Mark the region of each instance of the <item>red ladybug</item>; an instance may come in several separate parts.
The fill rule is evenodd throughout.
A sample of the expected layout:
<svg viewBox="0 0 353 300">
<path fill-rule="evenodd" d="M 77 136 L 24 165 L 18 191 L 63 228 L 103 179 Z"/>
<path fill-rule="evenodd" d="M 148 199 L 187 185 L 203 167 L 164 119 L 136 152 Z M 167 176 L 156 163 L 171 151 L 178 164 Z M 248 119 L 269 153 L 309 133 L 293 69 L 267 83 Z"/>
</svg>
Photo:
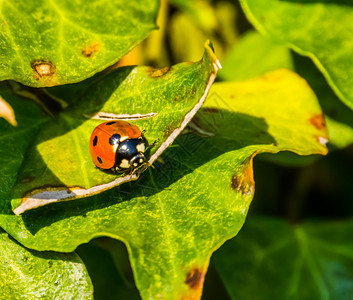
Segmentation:
<svg viewBox="0 0 353 300">
<path fill-rule="evenodd" d="M 125 172 L 130 171 L 132 172 L 147 163 L 144 153 L 146 148 L 148 148 L 148 142 L 139 128 L 135 125 L 124 121 L 117 120 L 103 123 L 97 126 L 93 131 L 90 140 L 89 148 L 92 159 L 95 165 L 99 168 L 116 172 Z"/>
</svg>

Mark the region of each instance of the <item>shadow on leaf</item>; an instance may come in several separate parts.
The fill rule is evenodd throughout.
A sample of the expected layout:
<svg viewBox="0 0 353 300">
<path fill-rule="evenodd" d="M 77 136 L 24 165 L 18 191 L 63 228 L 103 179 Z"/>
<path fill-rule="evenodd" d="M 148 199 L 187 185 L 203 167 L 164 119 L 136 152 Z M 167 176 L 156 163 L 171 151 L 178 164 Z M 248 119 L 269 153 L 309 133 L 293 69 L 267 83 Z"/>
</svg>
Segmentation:
<svg viewBox="0 0 353 300">
<path fill-rule="evenodd" d="M 257 118 L 241 113 L 233 113 L 223 110 L 209 112 L 207 109 L 197 114 L 197 121 L 200 126 L 212 128 L 216 135 L 209 137 L 202 137 L 194 133 L 182 134 L 175 140 L 174 144 L 163 153 L 160 160 L 155 163 L 155 168 L 150 168 L 148 172 L 143 173 L 137 181 L 124 184 L 113 189 L 95 196 L 66 202 L 56 203 L 30 211 L 25 212 L 22 217 L 27 229 L 34 235 L 42 228 L 68 218 L 75 218 L 79 216 L 88 217 L 91 212 L 111 207 L 112 210 L 126 209 L 133 211 L 136 201 L 147 203 L 150 197 L 166 189 L 174 190 L 171 186 L 183 177 L 191 173 L 204 164 L 209 164 L 212 170 L 212 160 L 228 152 L 240 150 L 248 146 L 259 145 L 261 149 L 261 145 L 276 144 L 275 140 L 267 131 L 268 127 L 264 118 Z M 236 166 L 236 159 L 234 159 L 234 169 Z M 229 135 L 229 131 L 234 134 Z"/>
<path fill-rule="evenodd" d="M 83 113 L 90 113 L 98 111 L 130 73 L 134 67 L 125 67 L 108 74 L 100 79 L 100 83 L 105 86 L 104 93 L 100 93 L 96 100 L 85 104 L 84 99 L 95 91 L 95 86 L 87 89 L 82 95 L 81 101 L 69 110 L 63 112 L 57 116 L 50 118 L 44 115 L 37 106 L 29 101 L 20 98 L 12 92 L 10 88 L 6 83 L 2 83 L 0 87 L 0 95 L 5 98 L 11 104 L 15 111 L 18 122 L 18 127 L 12 127 L 4 123 L 3 130 L 3 134 L 5 137 L 1 140 L 4 158 L 11 159 L 9 154 L 16 153 L 23 144 L 23 148 L 14 160 L 15 168 L 9 168 L 9 171 L 5 171 L 7 176 L 9 177 L 8 182 L 14 182 L 12 192 L 9 191 L 10 184 L 6 186 L 6 190 L 2 191 L 2 205 L 1 212 L 4 214 L 13 214 L 10 203 L 3 200 L 8 199 L 15 199 L 13 205 L 17 206 L 20 199 L 30 191 L 39 187 L 45 188 L 70 187 L 70 183 L 61 181 L 52 171 L 48 166 L 48 162 L 54 162 L 61 156 L 64 160 L 67 153 L 78 150 L 74 147 L 70 147 L 69 143 L 63 143 L 59 145 L 60 149 L 53 147 L 50 141 L 55 138 L 64 136 L 88 120 Z M 56 172 L 67 171 L 72 167 L 72 174 L 78 176 L 82 176 L 75 166 L 76 161 L 67 160 L 64 165 L 66 170 L 55 170 Z M 42 159 L 41 146 L 46 144 L 48 141 L 50 146 L 44 146 L 46 153 L 49 158 L 47 162 Z M 105 80 L 111 84 L 104 85 Z M 119 72 L 119 76 L 115 76 L 115 72 Z M 13 142 L 9 139 L 13 137 Z M 11 165 L 8 161 L 6 165 Z M 110 77 L 115 78 L 112 81 Z M 90 131 L 86 134 L 90 135 Z"/>
</svg>

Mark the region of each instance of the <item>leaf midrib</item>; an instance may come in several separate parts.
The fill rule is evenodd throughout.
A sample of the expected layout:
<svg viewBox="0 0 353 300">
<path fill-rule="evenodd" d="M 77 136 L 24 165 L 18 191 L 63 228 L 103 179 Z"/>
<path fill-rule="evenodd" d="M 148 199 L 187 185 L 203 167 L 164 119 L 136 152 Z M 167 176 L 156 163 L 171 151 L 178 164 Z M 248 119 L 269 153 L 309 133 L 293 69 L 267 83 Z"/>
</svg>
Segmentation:
<svg viewBox="0 0 353 300">
<path fill-rule="evenodd" d="M 325 283 L 323 276 L 320 272 L 317 263 L 314 258 L 311 252 L 309 240 L 307 235 L 302 228 L 299 227 L 294 229 L 295 237 L 298 243 L 300 252 L 300 257 L 307 263 L 308 269 L 315 281 L 317 285 L 319 294 L 321 299 L 330 299 L 330 294 Z"/>
</svg>

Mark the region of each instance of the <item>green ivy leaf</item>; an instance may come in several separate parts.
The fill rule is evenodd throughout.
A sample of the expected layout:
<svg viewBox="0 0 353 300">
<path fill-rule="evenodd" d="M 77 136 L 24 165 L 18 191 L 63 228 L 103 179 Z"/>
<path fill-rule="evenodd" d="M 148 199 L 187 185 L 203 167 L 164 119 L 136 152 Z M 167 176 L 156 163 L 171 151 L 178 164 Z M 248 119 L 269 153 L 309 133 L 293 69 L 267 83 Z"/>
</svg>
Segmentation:
<svg viewBox="0 0 353 300">
<path fill-rule="evenodd" d="M 93 299 L 93 288 L 86 269 L 81 260 L 76 254 L 71 253 L 40 252 L 27 249 L 21 246 L 16 242 L 6 233 L 0 229 L 0 248 L 1 252 L 0 261 L 0 299 L 18 299 L 22 298 L 33 299 Z"/>
<path fill-rule="evenodd" d="M 33 87 L 49 86 L 77 82 L 87 78 L 115 63 L 148 35 L 156 27 L 155 22 L 158 11 L 158 1 L 152 0 L 142 2 L 117 0 L 111 1 L 94 0 L 89 3 L 82 2 L 64 1 L 57 2 L 46 0 L 39 1 L 2 1 L 0 13 L 1 18 L 0 27 L 0 80 L 11 79 Z"/>
<path fill-rule="evenodd" d="M 316 222 L 305 223 L 301 225 L 292 226 L 286 222 L 278 219 L 262 218 L 254 218 L 248 220 L 243 229 L 236 238 L 225 244 L 214 256 L 215 265 L 232 299 L 250 299 L 259 298 L 260 294 L 262 299 L 277 299 L 281 298 L 300 299 L 350 299 L 353 292 L 353 246 L 351 237 L 353 229 L 353 222 L 349 221 L 320 223 Z"/>
<path fill-rule="evenodd" d="M 149 161 L 151 165 L 158 156 L 175 138 L 186 125 L 204 101 L 206 92 L 214 80 L 217 71 L 216 60 L 211 49 L 207 43 L 204 57 L 201 62 L 191 64 L 187 63 L 156 69 L 148 67 L 127 67 L 118 69 L 96 81 L 87 89 L 78 102 L 55 118 L 41 118 L 41 124 L 33 137 L 24 132 L 22 139 L 31 138 L 30 144 L 26 151 L 26 157 L 21 165 L 20 169 L 12 169 L 11 173 L 18 179 L 13 189 L 13 207 L 16 214 L 21 213 L 26 210 L 53 202 L 79 198 L 93 195 L 130 180 L 137 180 L 139 173 L 124 176 L 102 172 L 93 164 L 89 151 L 89 141 L 93 129 L 104 121 L 88 118 L 93 114 L 107 114 L 111 118 L 115 119 L 124 115 L 131 116 L 138 115 L 132 122 L 147 132 L 144 134 L 150 143 L 157 142 L 150 154 L 154 154 Z M 15 143 L 5 151 L 16 151 L 18 147 Z M 2 129 L 4 135 L 7 131 L 9 126 L 4 125 Z M 151 116 L 144 119 L 140 115 Z M 12 132 L 21 131 L 20 127 Z"/>
<path fill-rule="evenodd" d="M 238 42 L 234 44 L 227 54 L 225 58 L 221 60 L 222 68 L 219 73 L 220 78 L 226 81 L 235 81 L 248 79 L 259 76 L 271 71 L 281 68 L 294 69 L 293 63 L 291 58 L 290 51 L 285 47 L 276 45 L 265 37 L 254 31 L 250 31 L 241 36 Z"/>
<path fill-rule="evenodd" d="M 201 44 L 206 39 L 210 39 L 213 43 L 216 50 L 217 48 L 217 57 L 221 58 L 229 47 L 234 44 L 237 38 L 237 29 L 234 25 L 236 22 L 237 11 L 233 4 L 223 1 L 219 3 L 210 4 L 203 0 L 199 1 L 172 0 L 173 4 L 177 6 L 181 11 L 171 15 L 168 26 L 169 40 L 172 53 L 172 57 L 178 61 L 193 61 L 199 57 L 202 51 Z"/>
<path fill-rule="evenodd" d="M 252 31 L 244 35 L 229 53 L 222 63 L 223 68 L 219 73 L 219 77 L 227 81 L 238 80 L 242 80 L 261 75 L 269 71 L 279 68 L 287 68 L 295 71 L 307 81 L 316 94 L 325 115 L 325 120 L 328 128 L 329 136 L 329 145 L 334 148 L 343 148 L 353 143 L 353 112 L 342 103 L 327 84 L 323 76 L 309 59 L 290 53 L 289 49 L 283 46 L 276 45 L 260 34 Z M 293 155 L 283 153 L 280 157 L 272 157 L 273 161 L 281 161 L 287 164 L 297 164 L 308 160 L 303 158 L 295 159 Z"/>
<path fill-rule="evenodd" d="M 187 0 L 170 0 L 169 2 L 173 5 L 179 8 L 180 11 L 185 12 L 196 22 L 188 25 L 198 25 L 200 28 L 209 33 L 213 30 L 215 30 L 219 24 L 218 23 L 214 9 L 209 0 L 204 1 L 202 0 L 191 1 Z M 184 33 L 189 34 L 187 31 Z"/>
<path fill-rule="evenodd" d="M 351 45 L 348 41 L 353 40 L 353 8 L 348 2 L 322 1 L 316 2 L 304 0 L 296 1 L 283 1 L 271 0 L 267 1 L 257 0 L 241 0 L 240 2 L 248 18 L 259 31 L 267 35 L 277 43 L 287 45 L 300 54 L 310 57 L 323 74 L 330 85 L 340 99 L 353 110 L 353 92 L 352 88 L 353 82 L 353 69 L 350 65 L 351 58 L 353 54 Z"/>
<path fill-rule="evenodd" d="M 187 298 L 198 299 L 201 294 L 203 281 L 211 253 L 239 231 L 244 222 L 254 191 L 252 160 L 256 153 L 290 150 L 300 154 L 325 153 L 326 128 L 313 120 L 320 121 L 322 113 L 315 96 L 303 79 L 290 71 L 280 70 L 257 79 L 236 83 L 218 84 L 213 87 L 203 112 L 197 115 L 193 127 L 208 138 L 192 134 L 183 134 L 164 153 L 154 169 L 148 169 L 139 180 L 89 198 L 46 206 L 27 212 L 20 216 L 14 216 L 2 188 L 2 213 L 0 217 L 0 224 L 17 239 L 26 246 L 40 250 L 72 251 L 79 245 L 99 236 L 108 236 L 124 241 L 129 253 L 136 284 L 143 298 Z"/>
</svg>

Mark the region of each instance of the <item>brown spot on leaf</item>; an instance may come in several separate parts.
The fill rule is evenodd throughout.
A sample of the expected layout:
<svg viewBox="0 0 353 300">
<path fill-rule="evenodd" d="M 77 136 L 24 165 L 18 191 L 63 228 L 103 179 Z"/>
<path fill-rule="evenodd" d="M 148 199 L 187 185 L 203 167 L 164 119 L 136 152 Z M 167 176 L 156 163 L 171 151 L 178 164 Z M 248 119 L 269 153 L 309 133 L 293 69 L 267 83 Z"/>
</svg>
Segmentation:
<svg viewBox="0 0 353 300">
<path fill-rule="evenodd" d="M 96 42 L 86 47 L 82 48 L 81 52 L 84 57 L 89 58 L 90 58 L 100 50 L 100 44 Z"/>
<path fill-rule="evenodd" d="M 171 67 L 167 66 L 166 67 L 158 68 L 148 68 L 147 73 L 150 77 L 154 78 L 161 77 L 168 73 L 171 69 Z"/>
<path fill-rule="evenodd" d="M 315 128 L 319 130 L 323 130 L 326 129 L 326 125 L 325 121 L 324 116 L 323 114 L 317 114 L 315 115 L 309 119 L 309 121 Z"/>
<path fill-rule="evenodd" d="M 195 269 L 190 270 L 187 275 L 186 277 L 185 284 L 186 284 L 192 289 L 201 289 L 204 280 L 205 274 L 205 272 L 203 272 L 197 268 L 193 268 Z"/>
<path fill-rule="evenodd" d="M 35 78 L 39 80 L 39 79 L 43 77 L 48 78 L 52 77 L 55 73 L 56 69 L 55 65 L 50 61 L 48 60 L 36 60 L 31 63 L 32 70 L 33 69 L 35 72 Z"/>
<path fill-rule="evenodd" d="M 175 127 L 171 125 L 167 125 L 163 131 L 163 134 L 164 138 L 168 138 L 173 132 L 175 129 Z"/>
<path fill-rule="evenodd" d="M 253 193 L 255 184 L 253 176 L 253 157 L 255 156 L 256 152 L 255 152 L 248 158 L 243 162 L 232 177 L 230 187 L 234 190 L 241 192 L 244 195 L 250 195 Z"/>
</svg>

